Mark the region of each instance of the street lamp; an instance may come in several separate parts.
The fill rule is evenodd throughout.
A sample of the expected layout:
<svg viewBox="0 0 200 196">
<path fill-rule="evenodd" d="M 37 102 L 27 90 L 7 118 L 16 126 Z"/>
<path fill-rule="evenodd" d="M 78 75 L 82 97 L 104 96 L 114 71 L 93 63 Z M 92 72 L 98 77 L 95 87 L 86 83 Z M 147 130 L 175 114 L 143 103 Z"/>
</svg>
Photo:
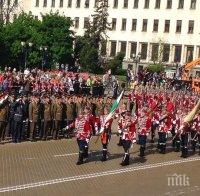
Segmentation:
<svg viewBox="0 0 200 196">
<path fill-rule="evenodd" d="M 27 65 L 27 59 L 29 48 L 30 48 L 34 45 L 33 44 L 32 42 L 27 43 L 23 41 L 21 42 L 22 50 L 22 51 L 24 55 L 24 69 L 26 69 Z"/>
<path fill-rule="evenodd" d="M 46 65 L 46 55 L 48 48 L 47 46 L 41 46 L 40 49 L 42 56 L 42 71 L 44 68 L 45 63 Z"/>
<path fill-rule="evenodd" d="M 140 61 L 141 57 L 141 53 L 139 52 L 137 55 L 133 53 L 132 56 L 133 61 L 135 64 L 135 77 L 138 73 L 138 64 Z"/>
</svg>

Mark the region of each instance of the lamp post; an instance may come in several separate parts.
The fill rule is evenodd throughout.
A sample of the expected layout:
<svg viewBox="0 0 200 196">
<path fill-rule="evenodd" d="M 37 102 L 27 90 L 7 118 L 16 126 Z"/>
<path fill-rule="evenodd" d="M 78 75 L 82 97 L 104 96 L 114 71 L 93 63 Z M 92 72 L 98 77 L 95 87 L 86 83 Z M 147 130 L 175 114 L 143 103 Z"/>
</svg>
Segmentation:
<svg viewBox="0 0 200 196">
<path fill-rule="evenodd" d="M 138 73 L 138 64 L 140 61 L 141 57 L 141 53 L 140 52 L 136 55 L 137 54 L 132 54 L 132 58 L 134 63 L 135 63 L 135 77 Z"/>
<path fill-rule="evenodd" d="M 32 48 L 33 44 L 32 42 L 27 43 L 22 41 L 21 43 L 23 55 L 24 55 L 24 69 L 28 68 L 27 67 L 27 60 L 28 52 L 29 48 Z"/>
<path fill-rule="evenodd" d="M 46 55 L 48 48 L 47 46 L 41 46 L 40 49 L 42 56 L 42 69 L 43 71 L 45 64 L 46 66 Z"/>
</svg>

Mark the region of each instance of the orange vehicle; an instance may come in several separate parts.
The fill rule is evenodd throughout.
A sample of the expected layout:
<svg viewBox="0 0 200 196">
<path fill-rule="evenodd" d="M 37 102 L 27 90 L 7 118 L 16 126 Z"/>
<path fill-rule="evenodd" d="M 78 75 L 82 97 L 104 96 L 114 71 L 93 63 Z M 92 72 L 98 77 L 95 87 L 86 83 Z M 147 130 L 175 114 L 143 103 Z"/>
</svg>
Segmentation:
<svg viewBox="0 0 200 196">
<path fill-rule="evenodd" d="M 191 81 L 192 83 L 192 88 L 195 92 L 199 92 L 200 94 L 200 58 L 197 59 L 185 65 L 184 68 L 182 78 L 182 80 L 187 81 Z"/>
</svg>

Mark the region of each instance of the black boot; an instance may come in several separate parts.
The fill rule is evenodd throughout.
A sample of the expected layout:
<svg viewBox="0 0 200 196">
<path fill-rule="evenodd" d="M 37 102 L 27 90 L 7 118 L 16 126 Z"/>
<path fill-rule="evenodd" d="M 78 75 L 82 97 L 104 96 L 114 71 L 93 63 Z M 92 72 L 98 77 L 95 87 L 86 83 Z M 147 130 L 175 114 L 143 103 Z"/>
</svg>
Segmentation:
<svg viewBox="0 0 200 196">
<path fill-rule="evenodd" d="M 126 166 L 129 165 L 129 154 L 127 152 L 124 156 L 123 160 L 121 164 L 122 166 Z"/>
<path fill-rule="evenodd" d="M 182 153 L 181 157 L 186 158 L 187 158 L 188 154 L 188 149 L 185 147 L 182 148 Z"/>
<path fill-rule="evenodd" d="M 196 141 L 192 141 L 192 150 L 194 154 L 196 150 Z"/>
<path fill-rule="evenodd" d="M 176 152 L 180 152 L 180 141 L 177 141 L 176 144 Z"/>
<path fill-rule="evenodd" d="M 79 153 L 79 157 L 77 162 L 76 165 L 80 165 L 83 164 L 83 153 Z"/>
<path fill-rule="evenodd" d="M 166 145 L 165 143 L 162 147 L 162 154 L 165 154 L 166 152 Z"/>
<path fill-rule="evenodd" d="M 120 136 L 119 141 L 117 145 L 119 146 L 122 146 L 122 138 Z"/>
<path fill-rule="evenodd" d="M 145 147 L 141 146 L 140 148 L 140 152 L 139 156 L 142 157 L 144 157 L 145 156 L 144 151 L 145 151 Z"/>
<path fill-rule="evenodd" d="M 102 161 L 103 162 L 107 160 L 107 149 L 103 149 L 102 154 L 101 162 Z"/>
<path fill-rule="evenodd" d="M 175 151 L 176 151 L 175 148 L 176 146 L 176 142 L 175 138 L 172 142 L 172 146 Z"/>
<path fill-rule="evenodd" d="M 84 150 L 83 157 L 84 158 L 88 158 L 88 147 L 86 146 Z"/>
</svg>

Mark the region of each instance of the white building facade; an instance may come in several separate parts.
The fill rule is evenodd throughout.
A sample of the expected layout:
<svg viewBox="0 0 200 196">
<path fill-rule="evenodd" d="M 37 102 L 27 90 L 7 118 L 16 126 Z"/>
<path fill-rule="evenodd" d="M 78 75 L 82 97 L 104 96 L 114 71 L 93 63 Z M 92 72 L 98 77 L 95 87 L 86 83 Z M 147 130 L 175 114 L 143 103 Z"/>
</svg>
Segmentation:
<svg viewBox="0 0 200 196">
<path fill-rule="evenodd" d="M 107 50 L 107 56 L 112 57 L 121 51 L 125 53 L 125 62 L 132 62 L 132 58 L 133 54 L 141 53 L 141 63 L 149 63 L 157 61 L 161 61 L 167 64 L 172 64 L 174 63 L 182 65 L 196 58 L 200 57 L 200 0 L 108 0 L 109 8 L 109 21 L 111 24 L 111 29 L 107 33 L 108 37 Z M 77 35 L 83 35 L 88 18 L 90 18 L 93 13 L 98 0 L 21 0 L 21 6 L 23 10 L 27 12 L 31 11 L 33 15 L 41 19 L 41 13 L 44 14 L 52 11 L 54 12 L 59 11 L 60 14 L 69 17 L 74 20 L 74 29 Z"/>
</svg>

